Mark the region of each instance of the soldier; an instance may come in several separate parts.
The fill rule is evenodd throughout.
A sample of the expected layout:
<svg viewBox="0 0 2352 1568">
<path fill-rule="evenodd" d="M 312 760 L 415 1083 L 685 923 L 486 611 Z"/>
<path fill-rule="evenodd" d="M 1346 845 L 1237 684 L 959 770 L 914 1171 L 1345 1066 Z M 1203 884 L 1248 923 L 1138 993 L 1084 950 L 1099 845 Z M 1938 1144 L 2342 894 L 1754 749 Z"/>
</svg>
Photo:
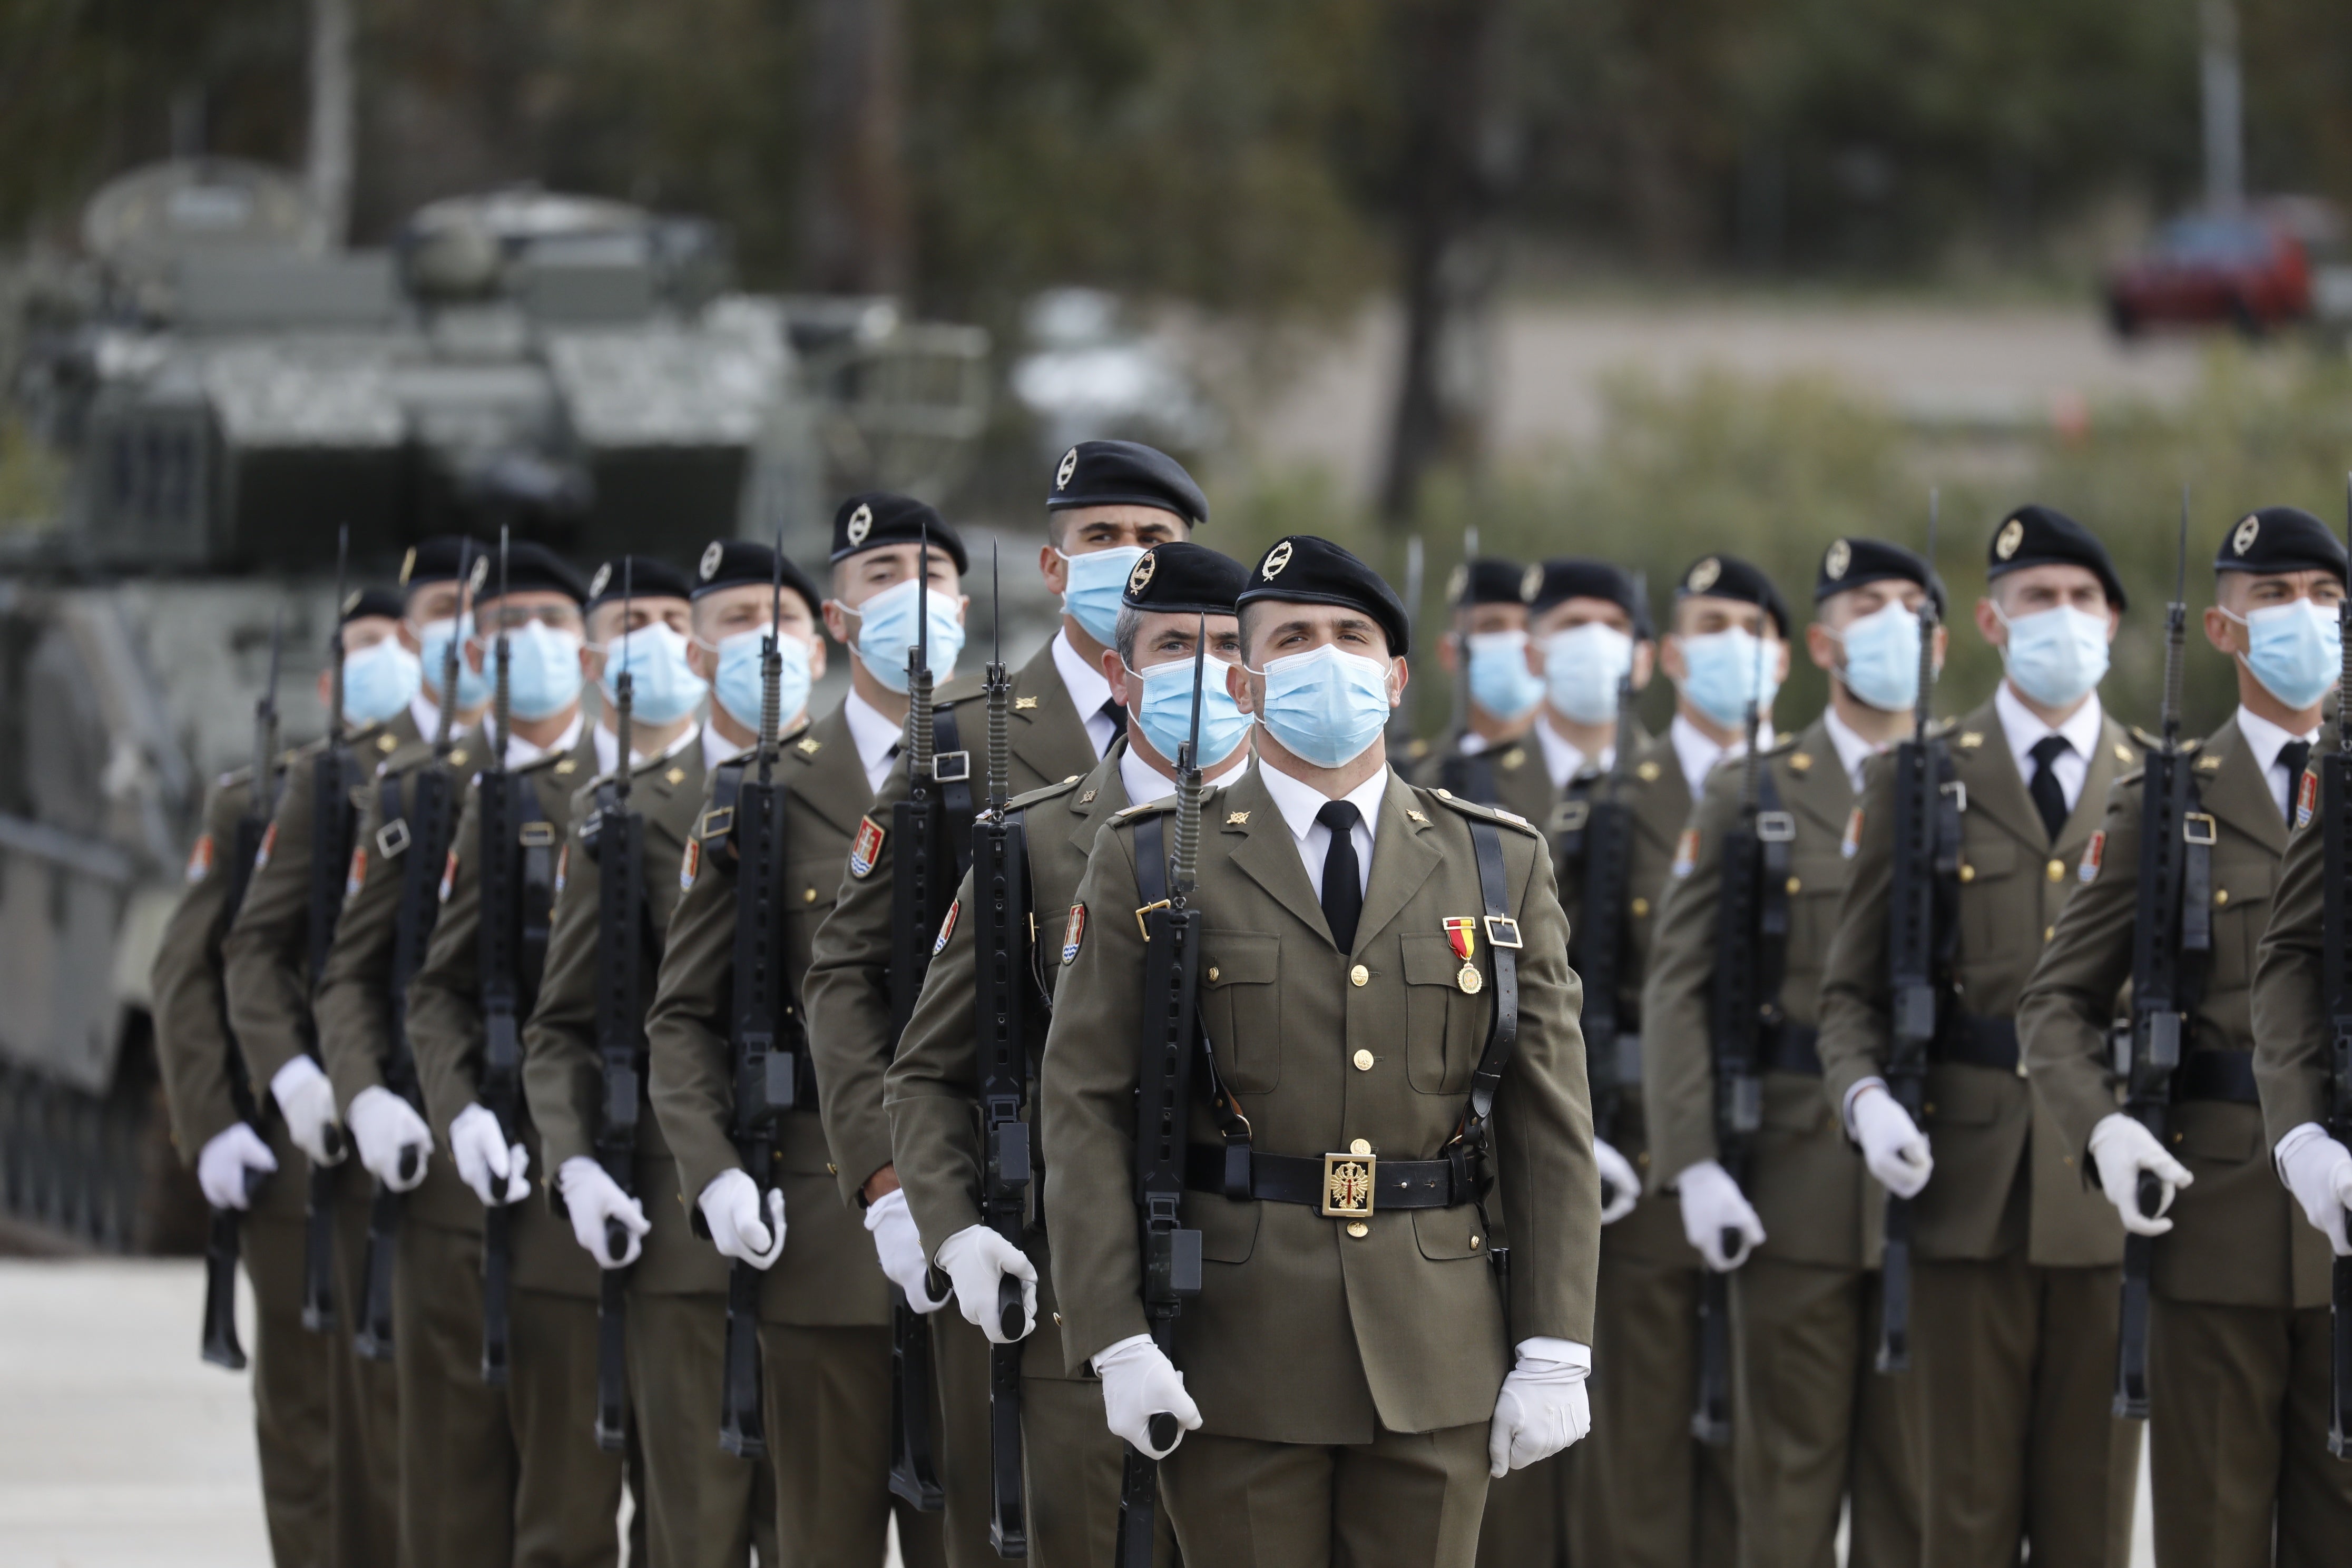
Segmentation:
<svg viewBox="0 0 2352 1568">
<path fill-rule="evenodd" d="M 543 547 L 520 542 L 475 570 L 473 632 L 465 657 L 478 671 L 494 672 L 498 641 L 508 641 L 508 736 L 501 749 L 496 712 L 444 864 L 440 916 L 407 1000 L 408 1031 L 426 1112 L 476 1205 L 452 1226 L 422 1209 L 402 1231 L 399 1279 L 404 1497 L 418 1561 L 506 1565 L 525 1550 L 548 1563 L 596 1564 L 616 1562 L 621 1464 L 593 1441 L 597 1267 L 583 1257 L 550 1204 L 532 1200 L 530 1173 L 546 1169 L 537 1133 L 519 1107 L 501 1114 L 485 1054 L 494 988 L 510 991 L 513 1020 L 527 1016 L 541 976 L 530 931 L 545 931 L 556 845 L 563 841 L 574 791 L 597 772 L 599 749 L 581 707 L 583 675 L 597 664 L 586 638 L 607 642 L 622 612 L 617 595 L 601 605 L 595 627 L 583 615 L 589 594 L 573 569 Z M 516 915 L 511 973 L 491 975 L 482 967 L 485 887 L 491 878 L 510 879 Z M 490 1258 L 483 1211 L 497 1207 L 511 1238 L 511 1288 L 498 1305 L 511 1320 L 510 1347 L 501 1366 L 485 1282 Z M 510 777 L 517 829 L 503 863 L 486 866 L 481 824 L 485 786 Z M 659 616 L 661 599 L 639 598 L 637 615 Z"/>
<path fill-rule="evenodd" d="M 709 1531 L 687 1561 L 741 1562 L 742 1514 L 755 1468 L 719 1450 L 727 1258 L 764 1270 L 758 1303 L 767 1473 L 772 1480 L 772 1550 L 782 1563 L 879 1563 L 893 1510 L 909 1568 L 942 1563 L 939 1520 L 897 1504 L 888 1489 L 890 1348 L 884 1280 L 854 1217 L 838 1200 L 822 1123 L 804 1098 L 779 1120 L 772 1171 L 756 1185 L 731 1138 L 737 1079 L 733 1054 L 740 867 L 730 840 L 732 805 L 714 805 L 717 788 L 742 773 L 761 721 L 762 645 L 770 631 L 776 556 L 767 546 L 728 540 L 705 552 L 693 606 L 697 665 L 712 684 L 712 721 L 705 736 L 703 810 L 677 873 L 679 885 L 647 1027 L 650 1097 L 670 1171 L 645 1167 L 638 1192 L 692 1208 L 656 1219 L 642 1275 L 657 1264 L 667 1237 L 688 1230 L 716 1245 L 662 1267 L 676 1300 L 652 1308 L 644 1330 L 677 1340 L 639 1352 L 662 1419 L 697 1447 L 666 1462 L 698 1477 L 685 1529 Z M 804 705 L 826 652 L 816 617 L 836 612 L 797 568 L 786 562 L 778 622 L 780 753 L 773 763 L 785 792 L 783 917 L 787 996 L 798 990 L 812 934 L 830 908 L 872 786 L 855 708 L 888 688 L 857 683 L 843 704 L 811 724 Z M 928 527 L 941 602 L 954 611 L 961 542 L 925 504 L 880 494 L 852 499 L 836 516 L 835 591 L 851 611 L 915 577 L 920 537 Z M 887 629 L 877 614 L 866 649 L 878 650 Z M 633 1297 L 633 1314 L 649 1301 L 650 1277 Z M 661 1507 L 664 1460 L 656 1458 L 656 1507 Z"/>
<path fill-rule="evenodd" d="M 1831 1568 L 1842 1512 L 1849 1503 L 1853 1564 L 1913 1564 L 1918 1558 L 1917 1508 L 1901 1405 L 1910 1382 L 1877 1375 L 1880 1197 L 1821 1097 L 1816 994 L 1850 864 L 1839 849 L 1867 760 L 1907 734 L 1914 721 L 1919 674 L 1918 606 L 1943 589 L 1919 556 L 1883 541 L 1846 537 L 1827 547 L 1817 575 L 1808 656 L 1830 675 L 1831 703 L 1810 727 L 1759 761 L 1758 799 L 1748 799 L 1748 767 L 1720 766 L 1708 780 L 1659 921 L 1642 999 L 1651 1186 L 1677 1191 L 1685 1236 L 1712 1268 L 1733 1274 L 1735 1464 L 1741 1562 L 1761 1568 Z M 1717 1129 L 1721 1063 L 1709 1048 L 1719 952 L 1734 941 L 1757 955 L 1767 1017 L 1758 1043 L 1763 1112 L 1744 1181 L 1734 1181 Z M 1758 803 L 1787 824 L 1785 886 L 1785 935 L 1772 952 L 1761 929 L 1734 935 L 1720 929 L 1726 840 Z M 1727 1256 L 1727 1230 L 1745 1239 Z"/>
<path fill-rule="evenodd" d="M 1978 629 L 2002 652 L 2007 675 L 1992 698 L 1950 727 L 1948 742 L 1962 833 L 1949 934 L 1949 971 L 1924 1095 L 1927 1129 L 1916 1127 L 1883 1080 L 1892 1037 L 1888 939 L 1893 859 L 1893 770 L 1873 766 L 1845 840 L 1854 861 L 1824 974 L 1818 1045 L 1829 1101 L 1880 1184 L 1915 1204 L 1909 1343 L 1925 1565 L 2014 1563 L 2024 1541 L 2037 1563 L 2122 1564 L 2127 1553 L 2138 1447 L 2137 1427 L 2110 1416 L 2122 1228 L 2076 1166 L 2080 1147 L 2029 1094 L 2013 1021 L 2018 996 L 2052 933 L 2075 864 L 2092 840 L 2108 789 L 2137 756 L 2125 731 L 2104 714 L 2096 691 L 2126 599 L 2105 550 L 2084 526 L 2045 507 L 2013 511 L 1992 534 Z"/>
<path fill-rule="evenodd" d="M 315 1170 L 342 1164 L 344 1152 L 334 1091 L 319 1061 L 310 1002 L 324 948 L 318 939 L 338 909 L 345 868 L 315 865 L 318 816 L 318 773 L 328 749 L 323 742 L 302 749 L 291 763 L 240 909 L 223 945 L 224 981 L 231 1026 L 250 1083 L 266 1086 L 290 1140 Z M 318 1321 L 328 1336 L 332 1437 L 329 1452 L 332 1563 L 390 1563 L 397 1547 L 395 1429 L 387 1381 L 362 1365 L 338 1316 Z M 421 719 L 434 717 L 400 593 L 369 588 L 349 595 L 341 610 L 343 748 L 351 759 L 373 761 L 415 739 Z M 328 1201 L 305 1244 L 306 1268 L 331 1302 L 346 1297 L 358 1260 L 352 1241 L 364 1231 L 367 1189 L 354 1164 L 311 1184 L 310 1202 Z M 335 671 L 329 667 L 320 676 L 320 700 L 331 708 Z M 290 1172 L 278 1185 L 295 1186 Z"/>
<path fill-rule="evenodd" d="M 886 1078 L 897 1168 L 929 1254 L 952 1282 L 961 1313 L 996 1344 L 1007 1343 L 995 1312 L 1000 1278 L 1008 1272 L 1021 1279 L 1030 1327 L 1021 1368 L 1020 1417 L 1027 1466 L 1027 1558 L 1034 1564 L 1103 1564 L 1114 1552 L 1122 1450 L 1105 1428 L 1099 1385 L 1067 1369 L 1053 1301 L 1043 1207 L 1035 1208 L 1018 1249 L 986 1224 L 982 1211 L 981 1068 L 974 1022 L 975 919 L 958 921 L 927 975 L 921 998 Z M 1047 998 L 1074 932 L 1066 921 L 1097 828 L 1133 801 L 1159 799 L 1174 790 L 1175 751 L 1191 729 L 1192 651 L 1204 616 L 1211 659 L 1231 665 L 1240 656 L 1234 603 L 1247 575 L 1242 564 L 1201 546 L 1177 541 L 1150 549 L 1131 572 L 1105 675 L 1129 716 L 1125 733 L 1086 776 L 1013 798 L 1011 808 L 1025 815 L 1030 910 L 1036 913 L 1039 985 Z M 1248 722 L 1216 674 L 1203 689 L 1200 735 L 1207 781 L 1225 782 L 1248 762 Z M 958 893 L 958 909 L 973 909 L 973 879 L 967 874 Z M 1028 1047 L 1040 1052 L 1045 1039 L 1042 1022 Z"/>
<path fill-rule="evenodd" d="M 1436 647 L 1440 662 L 1455 687 L 1454 729 L 1435 749 L 1419 739 L 1409 745 L 1412 782 L 1425 787 L 1445 787 L 1458 796 L 1491 805 L 1498 799 L 1494 772 L 1497 757 L 1525 758 L 1524 742 L 1543 696 L 1543 686 L 1527 658 L 1528 609 L 1522 590 L 1528 570 L 1518 563 L 1496 558 L 1476 558 L 1457 567 L 1451 589 L 1453 627 Z"/>
<path fill-rule="evenodd" d="M 2132 977 L 2135 922 L 2149 919 L 2139 893 L 2142 791 L 2136 773 L 2110 791 L 2104 828 L 2079 865 L 2079 882 L 2019 1005 L 2018 1021 L 2037 1100 L 2133 1234 L 2165 1237 L 2153 1247 L 2148 1356 L 2152 1498 L 2158 1563 L 2241 1566 L 2340 1561 L 2352 1531 L 2352 1471 L 2328 1458 L 2328 1245 L 2323 1234 L 2301 1224 L 2267 1166 L 2252 1055 L 2256 1038 L 2298 1039 L 2293 1029 L 2266 1036 L 2254 1026 L 2252 953 L 2272 908 L 2267 895 L 2288 840 L 2288 810 L 2321 726 L 2321 703 L 2341 668 L 2336 622 L 2345 590 L 2346 548 L 2318 520 L 2294 508 L 2273 506 L 2232 523 L 2215 554 L 2215 603 L 2202 617 L 2210 644 L 2236 664 L 2237 713 L 2194 750 L 2192 810 L 2210 816 L 2210 953 L 2182 1009 L 2189 1014 L 2163 1142 L 2116 1106 L 2110 1036 L 2116 995 Z M 2137 1188 L 2145 1170 L 2167 1189 L 2161 1215 L 2143 1215 Z"/>
<path fill-rule="evenodd" d="M 1040 573 L 1064 605 L 1059 633 L 1013 675 L 1011 787 L 1016 794 L 1087 774 L 1124 729 L 1128 710 L 1113 698 L 1101 659 L 1114 641 L 1123 584 L 1145 548 L 1186 536 L 1207 519 L 1207 501 L 1179 463 L 1149 447 L 1120 441 L 1087 441 L 1070 449 L 1057 467 L 1045 503 L 1049 541 L 1039 552 Z M 928 1260 L 896 1174 L 882 1079 L 896 1045 L 891 1026 L 892 807 L 910 795 L 906 766 L 881 774 L 836 904 L 813 946 L 806 996 L 828 1142 L 835 1152 L 842 1196 L 863 1213 L 886 1273 L 920 1310 L 945 1304 L 924 1289 Z M 953 1313 L 932 1319 L 945 1422 L 939 1477 L 945 1487 L 950 1557 L 961 1568 L 997 1561 L 988 1543 L 987 1341 Z M 883 729 L 879 701 L 866 689 L 902 686 L 911 631 L 912 587 L 902 588 L 887 622 L 843 590 L 878 567 L 849 561 L 868 538 L 835 533 L 836 601 L 827 608 L 828 628 L 854 647 L 853 685 L 869 714 L 851 716 L 870 771 L 899 737 L 907 699 L 896 694 L 897 728 Z M 977 681 L 946 682 L 936 697 L 938 752 L 977 752 L 983 730 Z M 961 627 L 947 623 L 934 597 L 931 668 L 950 670 Z M 966 828 L 948 835 L 961 871 Z M 950 542 L 961 569 L 962 546 Z"/>
</svg>

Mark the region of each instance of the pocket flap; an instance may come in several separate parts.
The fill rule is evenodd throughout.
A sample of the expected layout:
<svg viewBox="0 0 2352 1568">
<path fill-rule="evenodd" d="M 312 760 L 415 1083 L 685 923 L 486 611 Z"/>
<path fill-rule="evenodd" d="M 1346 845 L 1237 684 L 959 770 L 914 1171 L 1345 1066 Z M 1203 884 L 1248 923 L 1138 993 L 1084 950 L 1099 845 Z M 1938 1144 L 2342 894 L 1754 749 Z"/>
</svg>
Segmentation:
<svg viewBox="0 0 2352 1568">
<path fill-rule="evenodd" d="M 2270 857 L 2248 858 L 2242 864 L 2233 862 L 2225 868 L 2216 858 L 2211 881 L 2217 892 L 2226 891 L 2230 907 L 2267 900 L 2273 892 L 2278 863 Z"/>
<path fill-rule="evenodd" d="M 1264 1205 L 1258 1201 L 1234 1201 L 1214 1194 L 1187 1193 L 1182 1199 L 1181 1214 L 1184 1224 L 1201 1232 L 1202 1255 L 1205 1261 L 1235 1264 L 1247 1261 L 1254 1250 Z"/>
<path fill-rule="evenodd" d="M 2014 1075 L 1988 1068 L 1949 1064 L 1931 1067 L 1923 1110 L 1927 1122 L 1956 1126 L 1990 1125 L 1999 1119 L 2016 1093 Z"/>
<path fill-rule="evenodd" d="M 1454 989 L 1462 961 L 1455 953 L 1449 939 L 1441 933 L 1401 933 L 1402 976 L 1407 984 L 1441 985 Z"/>
<path fill-rule="evenodd" d="M 1979 834 L 1964 838 L 1962 863 L 1968 880 L 1990 879 L 2010 875 L 2016 870 L 2020 858 L 2016 840 L 1999 834 Z"/>
<path fill-rule="evenodd" d="M 1464 1205 L 1456 1208 L 1412 1210 L 1418 1246 L 1425 1259 L 1443 1261 L 1485 1257 L 1489 1239 L 1485 1236 L 1475 1206 Z"/>
<path fill-rule="evenodd" d="M 1279 939 L 1271 933 L 1210 930 L 1203 940 L 1202 984 L 1216 988 L 1236 984 L 1271 984 L 1278 979 Z"/>
</svg>

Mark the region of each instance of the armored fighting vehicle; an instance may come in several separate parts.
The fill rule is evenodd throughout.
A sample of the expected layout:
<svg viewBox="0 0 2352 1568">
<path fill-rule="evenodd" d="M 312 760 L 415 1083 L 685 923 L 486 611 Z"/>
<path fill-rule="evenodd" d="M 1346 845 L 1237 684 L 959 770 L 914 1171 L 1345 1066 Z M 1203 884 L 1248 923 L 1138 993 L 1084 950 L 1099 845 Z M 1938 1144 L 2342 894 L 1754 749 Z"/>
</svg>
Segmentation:
<svg viewBox="0 0 2352 1568">
<path fill-rule="evenodd" d="M 870 486 L 941 496 L 961 475 L 986 420 L 988 340 L 980 328 L 905 321 L 891 300 L 761 297 L 731 291 L 722 232 L 619 203 L 521 189 L 439 202 L 417 211 L 386 250 L 321 250 L 296 181 L 256 164 L 206 159 L 157 164 L 121 176 L 87 205 L 78 271 L 27 299 L 10 374 L 16 416 L 68 465 L 56 516 L 0 535 L 0 1198 L 17 1241 L 152 1251 L 200 1243 L 194 1194 L 169 1148 L 152 1056 L 148 976 L 211 779 L 251 760 L 253 704 L 265 682 L 273 618 L 284 615 L 283 735 L 290 745 L 319 735 L 338 530 L 349 529 L 355 582 L 390 582 L 408 545 L 434 532 L 516 531 L 586 563 L 625 547 L 687 563 L 713 533 L 785 534 L 794 554 L 820 560 L 832 495 Z"/>
</svg>

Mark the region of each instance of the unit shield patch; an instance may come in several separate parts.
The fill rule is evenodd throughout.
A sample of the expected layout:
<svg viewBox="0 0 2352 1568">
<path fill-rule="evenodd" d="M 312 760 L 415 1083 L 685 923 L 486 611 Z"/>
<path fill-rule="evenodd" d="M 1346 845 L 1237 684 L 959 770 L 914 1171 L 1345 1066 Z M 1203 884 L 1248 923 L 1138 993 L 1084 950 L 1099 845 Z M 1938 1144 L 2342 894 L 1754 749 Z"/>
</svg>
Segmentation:
<svg viewBox="0 0 2352 1568">
<path fill-rule="evenodd" d="M 1061 963 L 1066 965 L 1071 963 L 1078 954 L 1083 941 L 1087 921 L 1087 910 L 1084 903 L 1074 903 L 1069 910 L 1061 952 Z"/>
<path fill-rule="evenodd" d="M 1843 858 L 1851 860 L 1858 852 L 1864 824 L 1864 811 L 1859 805 L 1851 811 L 1841 842 L 1840 851 Z"/>
<path fill-rule="evenodd" d="M 932 951 L 932 955 L 935 959 L 943 952 L 950 939 L 961 913 L 961 900 L 952 900 L 937 935 Z"/>
<path fill-rule="evenodd" d="M 277 822 L 273 819 L 266 829 L 256 853 L 252 870 L 257 874 L 267 867 L 271 858 L 278 831 Z"/>
<path fill-rule="evenodd" d="M 345 899 L 347 903 L 359 896 L 365 884 L 368 868 L 368 853 L 364 846 L 354 846 L 347 871 Z"/>
<path fill-rule="evenodd" d="M 695 838 L 688 841 L 681 864 L 679 885 L 681 892 L 688 890 L 693 887 L 698 874 L 700 857 L 700 839 Z"/>
<path fill-rule="evenodd" d="M 2306 825 L 2315 813 L 2318 791 L 2318 776 L 2316 773 L 2306 771 L 2300 779 L 2295 813 L 2295 826 L 2298 830 Z"/>
<path fill-rule="evenodd" d="M 185 881 L 192 886 L 201 882 L 208 876 L 213 866 L 215 854 L 215 842 L 212 834 L 205 833 L 199 836 L 193 846 L 185 871 Z"/>
<path fill-rule="evenodd" d="M 1670 869 L 1671 877 L 1678 879 L 1688 876 L 1695 868 L 1699 849 L 1700 837 L 1697 828 L 1685 828 L 1678 839 Z"/>
<path fill-rule="evenodd" d="M 878 861 L 878 857 L 886 837 L 886 830 L 869 816 L 862 817 L 854 839 L 847 864 L 851 876 L 863 879 L 871 874 Z"/>
<path fill-rule="evenodd" d="M 2095 832 L 2085 847 L 2077 868 L 2078 882 L 2088 884 L 2096 879 L 2102 868 L 2106 835 L 2103 828 Z"/>
</svg>

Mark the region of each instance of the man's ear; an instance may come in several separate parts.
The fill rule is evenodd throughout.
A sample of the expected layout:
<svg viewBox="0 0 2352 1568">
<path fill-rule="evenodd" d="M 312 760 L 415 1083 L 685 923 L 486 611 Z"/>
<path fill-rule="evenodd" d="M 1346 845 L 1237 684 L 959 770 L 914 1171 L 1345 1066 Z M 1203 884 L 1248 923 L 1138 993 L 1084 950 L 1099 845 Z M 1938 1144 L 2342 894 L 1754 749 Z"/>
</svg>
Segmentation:
<svg viewBox="0 0 2352 1568">
<path fill-rule="evenodd" d="M 1239 663 L 1225 666 L 1225 678 L 1229 693 L 1242 712 L 1254 714 L 1257 711 L 1251 675 Z"/>
<path fill-rule="evenodd" d="M 1101 666 L 1108 684 L 1111 699 L 1123 708 L 1130 705 L 1125 663 L 1115 647 L 1106 649 L 1101 657 Z"/>
<path fill-rule="evenodd" d="M 1038 561 L 1040 572 L 1050 592 L 1058 599 L 1066 592 L 1068 581 L 1068 563 L 1052 542 L 1041 546 Z"/>
</svg>

